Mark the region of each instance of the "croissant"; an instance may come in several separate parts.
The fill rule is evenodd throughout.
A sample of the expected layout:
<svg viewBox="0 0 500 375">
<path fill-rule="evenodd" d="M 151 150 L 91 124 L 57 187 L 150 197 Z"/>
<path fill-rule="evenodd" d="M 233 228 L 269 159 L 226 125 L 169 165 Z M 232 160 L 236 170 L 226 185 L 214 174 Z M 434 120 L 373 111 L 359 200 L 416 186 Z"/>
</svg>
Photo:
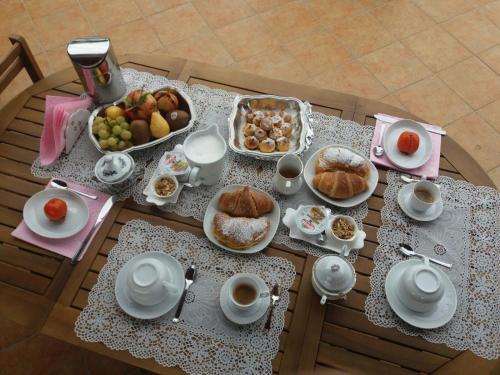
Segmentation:
<svg viewBox="0 0 500 375">
<path fill-rule="evenodd" d="M 252 190 L 247 186 L 242 189 L 232 192 L 226 192 L 220 195 L 218 204 L 220 210 L 225 212 L 232 216 L 241 217 L 255 218 L 272 211 L 273 207 L 273 200 L 265 194 L 260 192 Z"/>
<path fill-rule="evenodd" d="M 358 155 L 348 149 L 337 147 L 328 147 L 321 151 L 316 162 L 315 170 L 317 174 L 325 172 L 344 171 L 344 172 L 353 173 L 367 179 L 370 172 L 369 166 L 365 159 Z"/>
<path fill-rule="evenodd" d="M 363 178 L 355 174 L 341 171 L 334 172 L 326 172 L 314 175 L 312 182 L 314 187 L 322 193 L 334 199 L 346 199 L 365 191 L 368 189 L 367 181 Z"/>
<path fill-rule="evenodd" d="M 224 245 L 237 250 L 244 250 L 258 243 L 264 239 L 269 231 L 270 227 L 270 220 L 266 217 L 256 218 L 236 217 L 232 217 L 224 213 L 217 213 L 214 218 L 213 225 L 213 232 L 216 239 Z"/>
</svg>

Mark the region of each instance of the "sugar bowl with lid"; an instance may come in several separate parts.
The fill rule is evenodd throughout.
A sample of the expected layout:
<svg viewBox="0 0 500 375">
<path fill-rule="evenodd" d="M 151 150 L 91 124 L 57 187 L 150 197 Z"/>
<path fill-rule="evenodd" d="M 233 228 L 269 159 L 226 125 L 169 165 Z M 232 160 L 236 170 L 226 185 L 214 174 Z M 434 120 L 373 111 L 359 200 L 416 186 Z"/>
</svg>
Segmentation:
<svg viewBox="0 0 500 375">
<path fill-rule="evenodd" d="M 332 300 L 343 299 L 349 291 L 351 291 L 356 282 L 356 276 L 354 268 L 343 256 L 331 255 L 327 255 L 324 255 L 317 259 L 313 266 L 312 279 L 312 285 L 317 294 L 321 296 L 320 304 L 325 304 L 327 300 Z M 349 251 L 345 245 L 343 249 L 343 254 Z"/>
<path fill-rule="evenodd" d="M 135 165 L 134 160 L 130 154 L 122 152 L 112 152 L 106 154 L 97 161 L 94 171 L 96 176 L 99 181 L 117 188 L 125 188 L 131 183 L 134 175 Z"/>
</svg>

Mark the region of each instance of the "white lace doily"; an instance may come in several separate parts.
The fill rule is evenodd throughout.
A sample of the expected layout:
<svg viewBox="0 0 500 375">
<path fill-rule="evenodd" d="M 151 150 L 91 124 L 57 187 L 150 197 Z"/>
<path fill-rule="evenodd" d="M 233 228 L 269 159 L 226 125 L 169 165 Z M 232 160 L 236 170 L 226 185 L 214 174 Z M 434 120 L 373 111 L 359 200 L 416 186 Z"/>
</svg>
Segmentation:
<svg viewBox="0 0 500 375">
<path fill-rule="evenodd" d="M 496 359 L 500 353 L 500 193 L 493 188 L 485 187 L 477 187 L 465 181 L 457 181 L 447 177 L 440 177 L 435 181 L 440 184 L 444 206 L 443 214 L 436 220 L 428 223 L 417 222 L 406 217 L 397 203 L 397 193 L 403 185 L 397 172 L 389 171 L 387 175 L 388 185 L 384 195 L 384 206 L 382 210 L 382 224 L 377 234 L 379 245 L 375 251 L 374 260 L 375 266 L 370 278 L 371 290 L 367 298 L 365 306 L 366 313 L 370 321 L 377 325 L 385 327 L 395 327 L 403 333 L 414 336 L 418 335 L 433 343 L 443 343 L 457 350 L 469 350 L 486 359 Z M 410 244 L 417 252 L 453 264 L 452 270 L 441 268 L 450 278 L 456 288 L 458 300 L 458 307 L 455 315 L 450 322 L 441 328 L 430 330 L 421 330 L 408 325 L 397 317 L 390 308 L 385 297 L 384 287 L 386 275 L 392 266 L 406 258 L 397 250 L 399 242 Z"/>
<path fill-rule="evenodd" d="M 261 254 L 241 256 L 218 249 L 206 239 L 199 238 L 188 232 L 178 232 L 163 226 L 153 226 L 145 221 L 135 220 L 127 223 L 121 230 L 118 242 L 109 253 L 107 262 L 99 274 L 97 283 L 90 292 L 87 305 L 78 317 L 75 327 L 76 335 L 84 341 L 101 342 L 113 350 L 126 350 L 138 358 L 153 358 L 163 366 L 178 366 L 190 374 L 272 374 L 272 361 L 279 349 L 279 336 L 283 329 L 289 298 L 288 290 L 291 286 L 296 275 L 292 262 L 280 257 L 269 257 Z M 189 290 L 179 323 L 172 323 L 174 309 L 159 319 L 146 321 L 135 319 L 124 313 L 116 303 L 114 290 L 117 273 L 129 259 L 147 251 L 163 251 L 179 260 L 185 269 L 193 262 L 198 268 L 196 281 Z M 249 272 L 258 274 L 270 288 L 276 283 L 280 284 L 281 298 L 275 307 L 271 330 L 264 330 L 267 313 L 255 323 L 240 327 L 225 318 L 219 304 L 220 287 L 232 275 L 240 272 Z"/>
<path fill-rule="evenodd" d="M 171 80 L 164 77 L 127 68 L 122 71 L 128 90 L 142 86 L 147 90 L 155 90 L 168 85 L 180 88 L 190 96 L 193 101 L 197 115 L 197 120 L 190 132 L 179 135 L 153 148 L 131 153 L 136 163 L 137 184 L 119 193 L 120 197 L 124 199 L 132 195 L 135 201 L 143 205 L 151 205 L 142 193 L 153 174 L 159 160 L 165 151 L 173 149 L 176 144 L 182 144 L 188 134 L 214 123 L 218 125 L 221 134 L 228 140 L 228 120 L 236 94 L 219 89 L 213 89 L 200 85 L 187 86 L 184 82 Z M 280 204 L 283 216 L 288 207 L 296 208 L 300 203 L 326 204 L 309 191 L 305 184 L 300 193 L 290 197 L 281 196 L 272 189 L 272 177 L 275 171 L 275 162 L 258 160 L 236 154 L 228 150 L 224 172 L 216 186 L 203 186 L 196 188 L 185 188 L 181 193 L 179 201 L 174 205 L 167 204 L 159 209 L 183 216 L 193 217 L 201 221 L 209 201 L 220 188 L 232 184 L 249 184 L 266 191 L 275 197 Z M 110 192 L 108 187 L 94 178 L 94 166 L 101 154 L 94 148 L 85 132 L 69 155 L 65 155 L 55 164 L 48 168 L 41 167 L 37 158 L 32 167 L 33 175 L 41 177 L 58 177 L 103 191 Z M 303 156 L 304 162 L 318 149 L 329 144 L 341 144 L 354 148 L 368 157 L 374 127 L 360 125 L 352 121 L 343 120 L 337 117 L 314 112 L 312 116 L 314 133 L 313 144 Z M 322 249 L 308 243 L 290 238 L 287 234 L 287 229 L 281 222 L 274 241 L 296 250 L 303 250 L 312 255 L 320 256 L 325 253 Z M 334 213 L 343 213 L 354 217 L 359 227 L 362 228 L 362 221 L 368 213 L 367 203 L 365 202 L 355 207 L 347 209 L 331 207 Z M 356 250 L 348 258 L 353 263 L 356 258 Z"/>
</svg>

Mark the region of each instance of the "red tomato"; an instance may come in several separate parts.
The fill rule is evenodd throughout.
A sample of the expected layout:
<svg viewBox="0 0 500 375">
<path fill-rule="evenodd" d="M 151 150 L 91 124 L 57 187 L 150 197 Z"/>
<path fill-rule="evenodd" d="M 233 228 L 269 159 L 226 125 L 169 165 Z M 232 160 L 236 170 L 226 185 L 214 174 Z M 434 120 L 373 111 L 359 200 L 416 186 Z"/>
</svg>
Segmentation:
<svg viewBox="0 0 500 375">
<path fill-rule="evenodd" d="M 44 210 L 45 214 L 49 220 L 55 221 L 59 221 L 64 219 L 66 215 L 67 211 L 67 206 L 66 202 L 62 200 L 57 198 L 50 199 L 45 205 Z"/>
<path fill-rule="evenodd" d="M 397 146 L 399 151 L 403 153 L 410 154 L 412 154 L 416 152 L 419 146 L 419 137 L 417 133 L 409 131 L 405 131 L 403 132 L 402 132 L 398 139 Z"/>
</svg>

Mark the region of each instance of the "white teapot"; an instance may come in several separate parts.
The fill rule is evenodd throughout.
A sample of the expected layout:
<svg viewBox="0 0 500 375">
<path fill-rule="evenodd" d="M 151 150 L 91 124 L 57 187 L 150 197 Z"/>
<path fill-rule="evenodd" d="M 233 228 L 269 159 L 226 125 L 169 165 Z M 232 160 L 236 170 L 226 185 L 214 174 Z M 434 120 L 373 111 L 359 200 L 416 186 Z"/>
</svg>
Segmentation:
<svg viewBox="0 0 500 375">
<path fill-rule="evenodd" d="M 312 279 L 312 285 L 317 294 L 321 296 L 320 304 L 325 304 L 327 300 L 332 300 L 343 299 L 349 291 L 351 291 L 356 282 L 356 276 L 354 268 L 344 257 L 333 255 L 324 255 L 316 260 L 313 266 Z"/>
</svg>

